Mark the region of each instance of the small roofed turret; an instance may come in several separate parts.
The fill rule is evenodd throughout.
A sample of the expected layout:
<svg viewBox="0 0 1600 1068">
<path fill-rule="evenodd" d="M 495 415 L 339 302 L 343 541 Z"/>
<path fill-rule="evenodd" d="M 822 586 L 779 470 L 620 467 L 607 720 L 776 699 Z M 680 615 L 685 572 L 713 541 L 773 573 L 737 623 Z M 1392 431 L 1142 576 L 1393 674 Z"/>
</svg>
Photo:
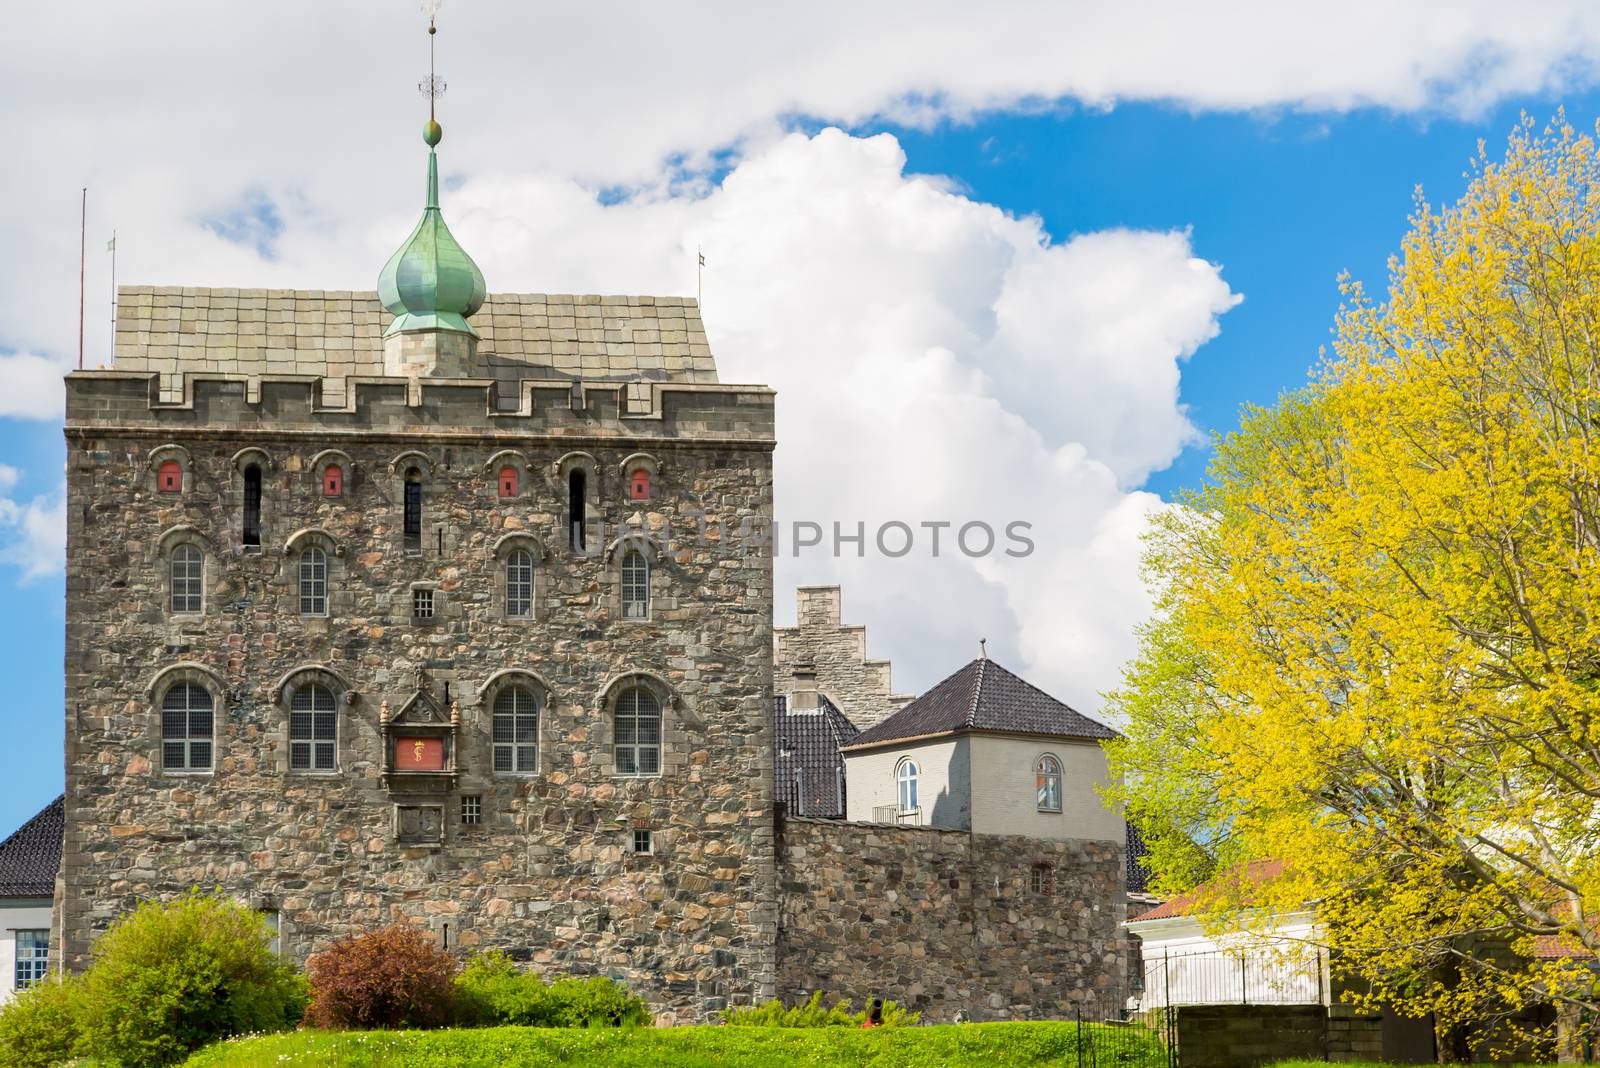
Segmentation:
<svg viewBox="0 0 1600 1068">
<path fill-rule="evenodd" d="M 470 377 L 479 336 L 467 319 L 481 308 L 487 296 L 483 273 L 451 234 L 439 206 L 436 147 L 442 139 L 442 128 L 432 115 L 432 101 L 444 84 L 431 74 L 424 84 L 430 99 L 430 117 L 424 129 L 424 142 L 429 146 L 427 192 L 424 212 L 416 227 L 383 268 L 377 283 L 378 298 L 394 317 L 384 332 L 385 372 L 390 375 Z"/>
</svg>

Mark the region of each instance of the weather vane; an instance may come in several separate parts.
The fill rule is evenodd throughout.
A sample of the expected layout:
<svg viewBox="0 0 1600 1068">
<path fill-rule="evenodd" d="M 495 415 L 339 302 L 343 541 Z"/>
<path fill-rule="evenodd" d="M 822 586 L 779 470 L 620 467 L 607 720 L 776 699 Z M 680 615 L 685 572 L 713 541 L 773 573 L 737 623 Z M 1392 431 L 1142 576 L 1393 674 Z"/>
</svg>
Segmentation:
<svg viewBox="0 0 1600 1068">
<path fill-rule="evenodd" d="M 425 141 L 431 146 L 437 145 L 442 136 L 442 130 L 435 118 L 435 103 L 438 97 L 443 95 L 447 87 L 446 81 L 435 73 L 435 65 L 434 44 L 436 32 L 436 16 L 443 0 L 422 0 L 421 9 L 428 18 L 428 32 L 430 40 L 430 71 L 427 77 L 418 82 L 419 91 L 429 100 L 429 120 L 425 130 Z"/>
</svg>

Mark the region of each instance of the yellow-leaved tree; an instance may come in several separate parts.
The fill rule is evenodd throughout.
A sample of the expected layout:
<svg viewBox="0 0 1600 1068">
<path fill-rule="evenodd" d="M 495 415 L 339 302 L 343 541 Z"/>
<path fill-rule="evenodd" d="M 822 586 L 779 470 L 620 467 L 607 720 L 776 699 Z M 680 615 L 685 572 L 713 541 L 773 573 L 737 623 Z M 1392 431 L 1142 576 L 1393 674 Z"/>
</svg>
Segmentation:
<svg viewBox="0 0 1600 1068">
<path fill-rule="evenodd" d="M 1218 442 L 1205 485 L 1159 519 L 1146 555 L 1159 609 L 1110 708 L 1128 724 L 1115 753 L 1130 819 L 1146 830 L 1159 887 L 1171 893 L 1252 859 L 1282 860 L 1284 876 L 1262 885 L 1221 878 L 1200 903 L 1214 921 L 1239 920 L 1245 905 L 1289 911 L 1313 900 L 1339 965 L 1400 1011 L 1438 1013 L 1454 1055 L 1477 1037 L 1596 1013 L 1600 917 L 1600 150 L 1562 121 L 1542 132 L 1524 119 L 1501 162 L 1479 155 L 1468 191 L 1451 209 L 1436 212 L 1420 199 L 1381 303 L 1347 281 L 1332 354 L 1305 388 L 1245 415 L 1240 431 Z"/>
</svg>

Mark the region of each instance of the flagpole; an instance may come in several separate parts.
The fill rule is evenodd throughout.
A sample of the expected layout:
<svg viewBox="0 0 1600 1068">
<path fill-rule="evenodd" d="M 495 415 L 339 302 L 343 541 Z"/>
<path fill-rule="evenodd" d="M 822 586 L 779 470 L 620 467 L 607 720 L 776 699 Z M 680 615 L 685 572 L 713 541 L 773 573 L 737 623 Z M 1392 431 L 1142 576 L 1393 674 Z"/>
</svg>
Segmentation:
<svg viewBox="0 0 1600 1068">
<path fill-rule="evenodd" d="M 85 293 L 86 231 L 86 202 L 87 190 L 84 186 L 81 191 L 80 238 L 80 300 L 78 369 L 83 370 L 84 348 L 84 315 Z"/>
<path fill-rule="evenodd" d="M 109 250 L 111 254 L 111 320 L 114 332 L 117 315 L 116 263 L 116 231 L 114 230 L 109 246 Z"/>
</svg>

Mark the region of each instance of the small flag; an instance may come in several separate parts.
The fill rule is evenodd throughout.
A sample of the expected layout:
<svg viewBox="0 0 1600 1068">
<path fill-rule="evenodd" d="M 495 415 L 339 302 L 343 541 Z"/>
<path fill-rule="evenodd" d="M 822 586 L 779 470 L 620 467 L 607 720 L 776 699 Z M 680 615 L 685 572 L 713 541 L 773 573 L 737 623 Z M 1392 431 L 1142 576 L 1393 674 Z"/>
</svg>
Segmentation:
<svg viewBox="0 0 1600 1068">
<path fill-rule="evenodd" d="M 107 253 L 115 251 L 116 239 L 114 235 L 108 242 L 106 248 Z"/>
<path fill-rule="evenodd" d="M 703 253 L 697 252 L 699 266 L 704 267 L 706 264 L 706 260 Z"/>
</svg>

